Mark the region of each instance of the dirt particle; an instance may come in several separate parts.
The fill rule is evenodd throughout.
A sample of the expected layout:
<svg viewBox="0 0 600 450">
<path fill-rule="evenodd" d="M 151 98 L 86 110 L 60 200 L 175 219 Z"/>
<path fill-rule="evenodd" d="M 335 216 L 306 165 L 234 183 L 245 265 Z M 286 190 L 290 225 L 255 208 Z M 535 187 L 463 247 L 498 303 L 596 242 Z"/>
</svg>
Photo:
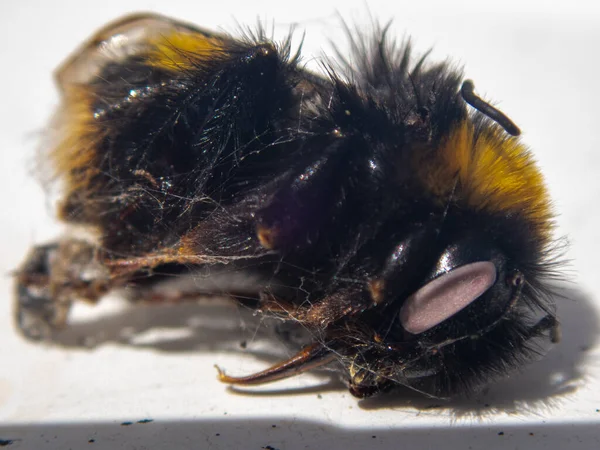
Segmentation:
<svg viewBox="0 0 600 450">
<path fill-rule="evenodd" d="M 123 422 L 122 421 L 121 426 L 129 426 L 133 424 L 133 422 L 127 421 Z"/>
<path fill-rule="evenodd" d="M 142 424 L 150 423 L 153 422 L 153 419 L 141 419 L 143 420 L 138 420 L 137 423 Z"/>
<path fill-rule="evenodd" d="M 14 441 L 9 439 L 0 439 L 0 446 L 5 447 L 3 446 L 7 446 L 13 444 Z"/>
<path fill-rule="evenodd" d="M 498 432 L 499 437 L 500 436 L 503 436 L 505 434 L 503 433 L 505 432 L 502 431 Z"/>
</svg>

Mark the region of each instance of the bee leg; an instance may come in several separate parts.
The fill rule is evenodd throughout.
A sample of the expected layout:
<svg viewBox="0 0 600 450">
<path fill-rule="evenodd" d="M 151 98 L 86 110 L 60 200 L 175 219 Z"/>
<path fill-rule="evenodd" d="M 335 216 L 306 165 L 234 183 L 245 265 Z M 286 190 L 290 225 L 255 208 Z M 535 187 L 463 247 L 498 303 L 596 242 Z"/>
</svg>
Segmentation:
<svg viewBox="0 0 600 450">
<path fill-rule="evenodd" d="M 217 366 L 218 378 L 223 383 L 238 385 L 257 385 L 276 381 L 292 377 L 299 374 L 328 364 L 336 360 L 336 355 L 329 349 L 320 343 L 316 343 L 308 346 L 287 360 L 281 362 L 263 371 L 248 376 L 240 377 L 233 377 L 225 374 L 223 370 Z"/>
<path fill-rule="evenodd" d="M 386 390 L 382 386 L 378 385 L 369 386 L 365 386 L 354 384 L 351 381 L 348 386 L 349 391 L 352 396 L 356 398 L 362 399 L 370 397 L 380 392 Z"/>
<path fill-rule="evenodd" d="M 51 338 L 52 330 L 64 326 L 73 300 L 80 299 L 95 302 L 113 286 L 107 270 L 97 257 L 97 249 L 85 241 L 67 239 L 63 241 L 35 247 L 15 275 L 16 281 L 16 299 L 15 318 L 18 327 L 27 338 L 38 340 Z"/>
<path fill-rule="evenodd" d="M 301 321 L 306 320 L 307 308 L 297 306 L 292 303 L 267 291 L 262 291 L 259 296 L 258 311 L 267 312 L 272 315 L 281 317 L 285 319 L 293 319 L 296 321 Z"/>
<path fill-rule="evenodd" d="M 270 314 L 278 315 L 285 319 L 291 319 L 295 321 L 304 323 L 307 327 L 312 328 L 323 329 L 336 322 L 365 310 L 369 300 L 365 291 L 360 289 L 349 288 L 351 289 L 341 289 L 337 292 L 333 293 L 302 306 L 296 305 L 284 299 L 267 292 L 261 293 L 260 298 L 259 309 Z"/>
<path fill-rule="evenodd" d="M 547 315 L 542 318 L 534 325 L 528 330 L 528 335 L 532 337 L 537 336 L 543 334 L 547 332 L 549 334 L 550 342 L 554 344 L 559 343 L 561 339 L 561 334 L 560 323 L 557 318 L 552 315 Z"/>
</svg>

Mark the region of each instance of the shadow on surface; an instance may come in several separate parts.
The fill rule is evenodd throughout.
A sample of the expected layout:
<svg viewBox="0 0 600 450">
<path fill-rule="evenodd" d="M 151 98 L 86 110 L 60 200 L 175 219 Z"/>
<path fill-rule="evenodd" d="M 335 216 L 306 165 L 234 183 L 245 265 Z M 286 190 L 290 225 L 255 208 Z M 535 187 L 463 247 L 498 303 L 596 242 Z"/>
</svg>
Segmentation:
<svg viewBox="0 0 600 450">
<path fill-rule="evenodd" d="M 368 448 L 389 449 L 407 448 L 412 450 L 437 448 L 456 449 L 483 448 L 489 450 L 510 448 L 587 450 L 598 447 L 598 424 L 589 423 L 554 425 L 516 425 L 466 426 L 415 428 L 395 428 L 346 429 L 312 421 L 284 418 L 279 419 L 245 420 L 229 418 L 180 422 L 156 420 L 149 423 L 136 422 L 140 418 L 134 418 L 126 427 L 119 420 L 112 423 L 70 423 L 0 426 L 0 438 L 11 443 L 6 446 L 7 450 L 102 449 L 116 450 L 125 449 L 237 449 L 250 450 L 254 449 L 285 450 L 310 448 L 315 449 L 347 450 Z"/>
<path fill-rule="evenodd" d="M 167 306 L 134 305 L 122 311 L 84 321 L 77 321 L 55 335 L 54 342 L 63 347 L 87 347 L 113 343 L 171 353 L 196 352 L 222 352 L 247 353 L 270 364 L 289 356 L 282 342 L 299 342 L 306 338 L 298 327 L 275 330 L 283 324 L 279 321 L 264 322 L 260 316 L 256 317 L 249 311 L 226 302 L 208 301 L 204 303 Z M 468 416 L 478 417 L 492 415 L 498 412 L 512 412 L 547 413 L 560 405 L 565 395 L 575 391 L 580 384 L 585 382 L 585 367 L 586 352 L 595 345 L 599 332 L 599 318 L 591 302 L 572 286 L 562 286 L 556 300 L 563 338 L 545 357 L 510 377 L 471 397 L 445 401 L 424 397 L 407 389 L 360 401 L 359 406 L 364 410 L 410 407 L 433 413 L 440 408 L 452 410 L 457 417 Z M 332 372 L 323 372 L 324 383 L 295 390 L 279 389 L 275 383 L 271 389 L 254 391 L 250 388 L 229 388 L 233 394 L 261 397 L 272 396 L 303 395 L 334 390 L 345 390 L 344 386 Z M 273 342 L 280 342 L 280 347 L 268 345 Z"/>
</svg>

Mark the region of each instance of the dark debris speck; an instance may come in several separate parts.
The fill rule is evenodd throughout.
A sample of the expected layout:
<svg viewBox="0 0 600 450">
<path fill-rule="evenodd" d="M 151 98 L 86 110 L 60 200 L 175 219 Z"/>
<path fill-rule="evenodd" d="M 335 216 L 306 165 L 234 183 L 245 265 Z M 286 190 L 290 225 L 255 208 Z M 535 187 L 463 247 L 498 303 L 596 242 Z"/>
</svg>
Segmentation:
<svg viewBox="0 0 600 450">
<path fill-rule="evenodd" d="M 534 434 L 535 433 L 531 432 L 530 431 L 529 436 L 534 436 Z"/>
<path fill-rule="evenodd" d="M 317 398 L 320 399 L 322 399 L 322 395 L 321 394 L 317 394 Z"/>
<path fill-rule="evenodd" d="M 276 448 L 269 445 L 262 447 L 262 449 L 269 450 L 279 450 L 277 449 Z"/>
<path fill-rule="evenodd" d="M 153 422 L 153 419 L 141 419 L 143 420 L 138 420 L 137 423 L 142 424 L 150 423 Z"/>
<path fill-rule="evenodd" d="M 127 421 L 126 422 L 122 422 L 121 425 L 122 426 L 129 426 L 133 424 L 133 422 Z"/>
<path fill-rule="evenodd" d="M 216 433 L 215 436 L 218 436 L 216 437 L 220 436 L 220 433 Z"/>
<path fill-rule="evenodd" d="M 376 437 L 376 435 L 372 435 L 372 438 L 375 439 Z"/>
<path fill-rule="evenodd" d="M 498 432 L 499 437 L 500 436 L 503 436 L 505 434 L 503 433 L 505 432 L 502 431 Z"/>
<path fill-rule="evenodd" d="M 0 446 L 5 447 L 3 446 L 7 446 L 13 444 L 14 441 L 9 439 L 0 439 Z"/>
<path fill-rule="evenodd" d="M 88 443 L 94 443 L 95 441 L 95 439 L 90 439 L 89 438 Z"/>
</svg>

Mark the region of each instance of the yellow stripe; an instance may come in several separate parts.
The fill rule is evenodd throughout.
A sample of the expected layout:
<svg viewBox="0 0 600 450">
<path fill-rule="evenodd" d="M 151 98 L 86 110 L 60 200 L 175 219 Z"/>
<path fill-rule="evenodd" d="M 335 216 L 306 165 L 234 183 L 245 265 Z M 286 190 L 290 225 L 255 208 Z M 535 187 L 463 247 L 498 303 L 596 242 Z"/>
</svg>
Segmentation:
<svg viewBox="0 0 600 450">
<path fill-rule="evenodd" d="M 414 166 L 422 182 L 429 191 L 442 202 L 447 201 L 456 185 L 455 195 L 471 208 L 496 213 L 519 213 L 529 220 L 541 239 L 545 240 L 549 237 L 552 226 L 550 201 L 541 172 L 538 169 L 530 152 L 517 138 L 506 138 L 506 134 L 497 127 L 488 128 L 475 138 L 473 123 L 469 120 L 465 120 L 458 125 L 434 152 L 417 152 Z"/>
<path fill-rule="evenodd" d="M 63 107 L 54 124 L 55 131 L 58 138 L 55 144 L 51 149 L 49 155 L 54 168 L 54 175 L 59 178 L 64 178 L 67 183 L 68 192 L 87 188 L 91 178 L 99 172 L 96 161 L 98 144 L 103 138 L 105 133 L 91 120 L 94 97 L 86 87 L 74 85 L 68 88 L 64 93 Z"/>
<path fill-rule="evenodd" d="M 225 42 L 222 38 L 212 37 L 198 33 L 174 32 L 170 34 L 157 36 L 150 44 L 152 48 L 147 58 L 148 64 L 155 67 L 175 71 L 179 71 L 197 68 L 202 65 L 204 61 L 212 60 L 223 52 L 225 47 Z"/>
</svg>

